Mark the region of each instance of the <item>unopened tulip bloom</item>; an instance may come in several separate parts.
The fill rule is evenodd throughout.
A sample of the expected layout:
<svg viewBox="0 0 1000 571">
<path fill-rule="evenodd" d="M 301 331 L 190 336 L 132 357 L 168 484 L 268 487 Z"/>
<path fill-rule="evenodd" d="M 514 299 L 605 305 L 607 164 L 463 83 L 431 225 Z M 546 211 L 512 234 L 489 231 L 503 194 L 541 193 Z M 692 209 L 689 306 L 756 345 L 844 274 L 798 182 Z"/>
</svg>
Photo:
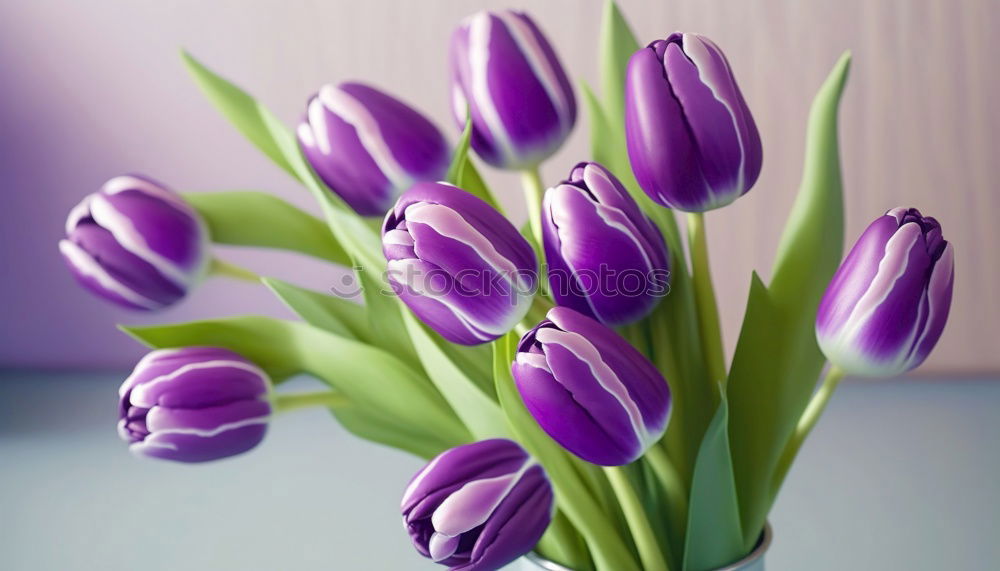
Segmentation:
<svg viewBox="0 0 1000 571">
<path fill-rule="evenodd" d="M 404 495 L 401 505 L 404 523 L 417 550 L 424 556 L 455 571 L 484 571 L 498 569 L 532 550 L 550 523 L 554 508 L 553 493 L 545 472 L 517 443 L 503 438 L 476 442 L 447 450 L 435 458 L 413 477 Z"/>
<path fill-rule="evenodd" d="M 469 116 L 473 125 L 471 146 L 484 161 L 501 168 L 522 170 L 534 167 L 554 153 L 563 143 L 572 129 L 576 118 L 576 105 L 570 82 L 551 45 L 530 17 L 523 12 L 507 11 L 489 12 L 483 11 L 466 18 L 453 33 L 450 55 L 452 74 L 452 105 L 455 118 L 461 128 Z"/>
<path fill-rule="evenodd" d="M 687 33 L 674 33 L 664 40 L 659 40 L 636 52 L 629 61 L 626 82 L 626 130 L 627 148 L 633 170 L 639 184 L 652 199 L 665 206 L 688 212 L 701 212 L 727 205 L 748 191 L 757 180 L 762 165 L 762 149 L 758 130 L 724 55 L 717 45 L 704 36 Z"/>
<path fill-rule="evenodd" d="M 270 383 L 268 375 L 245 357 L 226 349 L 211 347 L 190 347 L 152 351 L 141 359 L 119 390 L 120 398 L 118 432 L 134 454 L 182 462 L 201 462 L 220 459 L 250 450 L 263 439 L 271 412 L 269 397 Z"/>
<path fill-rule="evenodd" d="M 530 245 L 507 219 L 481 199 L 447 183 L 418 183 L 402 195 L 385 219 L 382 230 L 383 251 L 387 261 L 387 277 L 394 291 L 420 319 L 447 339 L 456 343 L 471 345 L 492 341 L 513 328 L 530 308 L 537 280 L 537 261 Z"/>
<path fill-rule="evenodd" d="M 671 409 L 671 392 L 665 379 L 647 359 L 614 331 L 592 319 L 566 307 L 556 307 L 549 311 L 545 319 L 521 338 L 512 368 L 513 377 L 526 407 L 542 428 L 563 447 L 586 461 L 607 466 L 624 465 L 636 460 L 665 433 Z"/>
<path fill-rule="evenodd" d="M 542 208 L 543 243 L 548 266 L 551 293 L 558 305 L 570 307 L 609 325 L 622 325 L 638 320 L 649 313 L 667 291 L 669 260 L 667 249 L 660 231 L 643 212 L 614 175 L 597 163 L 579 163 L 571 172 L 569 178 L 546 192 Z"/>
<path fill-rule="evenodd" d="M 326 85 L 309 101 L 306 117 L 297 129 L 298 140 L 305 156 L 324 183 L 358 213 L 365 216 L 383 216 L 400 194 L 416 181 L 444 179 L 450 162 L 450 148 L 444 137 L 434 124 L 419 112 L 397 99 L 373 87 L 360 83 L 343 83 L 339 85 Z"/>
<path fill-rule="evenodd" d="M 67 264 L 81 285 L 97 295 L 126 308 L 140 310 L 152 310 L 164 308 L 178 301 L 205 276 L 210 261 L 208 232 L 199 215 L 176 194 L 162 185 L 142 176 L 124 175 L 108 180 L 99 191 L 88 196 L 70 212 L 66 224 L 66 238 L 60 241 L 59 249 Z"/>
<path fill-rule="evenodd" d="M 954 253 L 952 244 L 944 240 L 940 224 L 933 217 L 925 217 L 915 208 L 895 208 L 874 221 L 860 237 L 832 279 L 819 306 L 816 328 L 819 345 L 830 362 L 848 374 L 864 376 L 890 376 L 903 373 L 920 365 L 930 353 L 941 335 L 949 314 L 954 278 Z"/>
</svg>

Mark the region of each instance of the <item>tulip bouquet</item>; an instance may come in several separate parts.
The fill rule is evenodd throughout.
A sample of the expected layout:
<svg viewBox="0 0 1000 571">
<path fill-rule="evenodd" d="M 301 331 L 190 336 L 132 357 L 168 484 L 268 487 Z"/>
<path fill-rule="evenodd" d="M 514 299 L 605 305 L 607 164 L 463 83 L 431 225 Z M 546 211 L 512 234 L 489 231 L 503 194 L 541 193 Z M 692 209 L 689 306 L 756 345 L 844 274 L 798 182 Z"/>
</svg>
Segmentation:
<svg viewBox="0 0 1000 571">
<path fill-rule="evenodd" d="M 252 97 L 185 54 L 185 63 L 206 95 L 249 140 L 317 199 L 322 220 L 261 192 L 176 193 L 149 178 L 130 174 L 112 179 L 71 211 L 60 250 L 82 286 L 123 307 L 151 311 L 175 304 L 208 274 L 259 281 L 302 319 L 236 317 L 124 330 L 153 349 L 121 386 L 119 432 L 137 454 L 182 462 L 215 461 L 257 446 L 276 412 L 311 405 L 325 407 L 352 434 L 429 459 L 406 487 L 400 506 L 405 526 L 419 554 L 456 571 L 498 569 L 526 555 L 553 568 L 606 571 L 719 569 L 767 547 L 766 517 L 790 465 L 843 375 L 888 376 L 919 366 L 937 342 L 947 318 L 953 282 L 953 251 L 936 221 L 911 208 L 892 208 L 869 226 L 842 263 L 843 217 L 836 111 L 850 60 L 842 57 L 817 95 L 809 118 L 804 175 L 768 283 L 753 274 L 740 338 L 730 360 L 724 355 L 708 260 L 704 213 L 731 203 L 753 187 L 762 166 L 761 138 L 727 59 L 715 43 L 697 34 L 675 33 L 640 47 L 613 1 L 607 3 L 600 46 L 602 97 L 583 85 L 593 156 L 569 169 L 565 180 L 544 184 L 537 169 L 565 140 L 576 122 L 576 96 L 553 48 L 531 17 L 519 12 L 477 13 L 459 24 L 450 43 L 452 110 L 463 134 L 455 148 L 427 117 L 372 85 L 353 83 L 323 86 L 308 102 L 304 120 L 293 133 Z M 364 303 L 255 274 L 211 257 L 210 243 L 291 250 L 352 269 Z M 471 152 L 491 167 L 521 171 L 529 220 L 521 230 L 509 220 L 479 172 Z M 277 386 L 296 374 L 313 375 L 329 390 L 293 394 Z M 686 219 L 687 240 L 681 236 L 678 213 Z"/>
</svg>

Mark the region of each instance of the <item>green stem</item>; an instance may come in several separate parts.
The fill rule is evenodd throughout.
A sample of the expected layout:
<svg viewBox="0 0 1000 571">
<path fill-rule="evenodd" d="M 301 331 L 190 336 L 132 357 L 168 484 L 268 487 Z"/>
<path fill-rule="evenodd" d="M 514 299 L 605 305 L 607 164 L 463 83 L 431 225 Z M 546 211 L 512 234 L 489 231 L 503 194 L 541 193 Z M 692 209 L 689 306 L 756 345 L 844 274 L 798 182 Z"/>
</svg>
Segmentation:
<svg viewBox="0 0 1000 571">
<path fill-rule="evenodd" d="M 688 500 L 686 486 L 678 471 L 669 457 L 660 442 L 649 448 L 644 457 L 663 487 L 669 504 L 668 508 L 677 530 L 683 533 L 686 529 L 688 505 Z"/>
<path fill-rule="evenodd" d="M 255 273 L 249 270 L 236 265 L 221 260 L 217 258 L 213 258 L 209 268 L 209 274 L 217 276 L 223 276 L 235 279 L 256 283 L 260 283 L 261 277 Z"/>
<path fill-rule="evenodd" d="M 316 407 L 337 408 L 349 405 L 350 401 L 342 393 L 331 391 L 319 391 L 319 392 L 275 394 L 273 400 L 273 405 L 276 412 L 286 412 L 298 409 Z"/>
<path fill-rule="evenodd" d="M 772 498 L 776 495 L 784 480 L 801 447 L 823 413 L 838 385 L 845 375 L 844 371 L 835 366 L 831 366 L 826 375 L 820 387 L 813 396 L 799 420 L 794 433 L 783 451 L 776 467 L 772 481 Z"/>
<path fill-rule="evenodd" d="M 522 182 L 528 217 L 528 223 L 540 265 L 544 261 L 541 215 L 541 206 L 545 189 L 537 166 L 522 171 Z"/>
<path fill-rule="evenodd" d="M 710 271 L 707 242 L 703 212 L 687 213 L 689 239 L 688 244 L 690 251 L 695 298 L 699 323 L 699 330 L 709 372 L 712 377 L 712 383 L 726 383 L 726 369 L 718 311 Z"/>
<path fill-rule="evenodd" d="M 562 511 L 557 510 L 554 515 L 552 521 L 545 534 L 539 542 L 537 549 L 545 558 L 565 566 L 578 570 L 591 569 L 593 564 L 586 546 L 582 538 Z"/>
<path fill-rule="evenodd" d="M 637 548 L 644 571 L 668 571 L 669 567 L 667 564 L 642 504 L 637 494 L 622 467 L 605 467 L 604 470 L 620 503 L 628 525 Z"/>
</svg>

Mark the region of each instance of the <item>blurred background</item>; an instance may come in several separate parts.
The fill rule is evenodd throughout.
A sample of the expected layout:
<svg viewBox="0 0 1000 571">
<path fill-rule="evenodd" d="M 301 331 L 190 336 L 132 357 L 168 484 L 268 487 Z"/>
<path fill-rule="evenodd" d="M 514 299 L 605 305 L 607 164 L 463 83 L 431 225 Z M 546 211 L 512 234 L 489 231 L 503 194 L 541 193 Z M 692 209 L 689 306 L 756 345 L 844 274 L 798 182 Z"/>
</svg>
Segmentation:
<svg viewBox="0 0 1000 571">
<path fill-rule="evenodd" d="M 525 7 L 546 32 L 574 80 L 597 85 L 597 39 L 602 2 L 595 0 L 284 1 L 8 0 L 0 4 L 0 181 L 6 214 L 0 228 L 5 277 L 0 284 L 0 489 L 0 568 L 11 569 L 324 569 L 421 569 L 394 519 L 399 490 L 419 463 L 398 453 L 358 442 L 312 412 L 277 426 L 264 452 L 199 470 L 132 460 L 113 434 L 114 389 L 143 350 L 114 325 L 180 321 L 234 314 L 289 315 L 263 287 L 212 279 L 177 307 L 155 315 L 128 314 L 93 298 L 74 283 L 56 250 L 68 209 L 120 172 L 144 172 L 179 190 L 266 190 L 313 211 L 308 195 L 246 142 L 205 100 L 184 71 L 177 53 L 181 46 L 261 100 L 290 125 L 300 119 L 306 100 L 322 83 L 361 78 L 396 93 L 438 121 L 454 142 L 459 134 L 450 117 L 445 53 L 451 28 L 463 17 L 482 8 Z M 951 320 L 933 356 L 910 379 L 844 387 L 795 469 L 775 516 L 774 569 L 988 568 L 1000 554 L 984 537 L 1000 504 L 995 482 L 1000 389 L 1000 306 L 995 285 L 1000 276 L 1000 231 L 993 218 L 1000 208 L 996 58 L 1000 53 L 1000 7 L 990 0 L 672 1 L 620 0 L 621 8 L 644 43 L 677 29 L 704 33 L 725 49 L 760 129 L 765 149 L 763 175 L 748 196 L 708 216 L 710 248 L 727 345 L 736 340 L 752 269 L 766 276 L 800 177 L 806 116 L 811 98 L 842 50 L 855 55 L 841 117 L 848 242 L 885 209 L 905 204 L 938 218 L 959 256 Z M 301 256 L 227 249 L 221 255 L 257 271 L 321 290 L 333 284 L 338 271 Z M 569 143 L 543 167 L 545 182 L 555 182 L 587 154 L 587 123 L 583 114 Z M 483 167 L 495 193 L 520 217 L 518 179 Z"/>
</svg>

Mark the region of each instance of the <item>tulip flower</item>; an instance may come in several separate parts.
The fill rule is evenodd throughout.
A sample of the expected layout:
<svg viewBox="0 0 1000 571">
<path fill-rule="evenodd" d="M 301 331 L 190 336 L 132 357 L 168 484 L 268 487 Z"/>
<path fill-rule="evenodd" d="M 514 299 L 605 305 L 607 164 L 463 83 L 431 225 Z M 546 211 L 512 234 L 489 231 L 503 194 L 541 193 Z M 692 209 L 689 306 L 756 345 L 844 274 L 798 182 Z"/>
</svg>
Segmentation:
<svg viewBox="0 0 1000 571">
<path fill-rule="evenodd" d="M 358 213 L 364 216 L 383 216 L 400 194 L 416 181 L 439 180 L 445 177 L 450 161 L 450 148 L 444 137 L 433 123 L 417 111 L 395 98 L 373 87 L 359 83 L 343 83 L 337 86 L 326 85 L 309 101 L 306 117 L 297 129 L 298 141 L 305 156 L 323 182 Z"/>
<path fill-rule="evenodd" d="M 638 183 L 651 198 L 662 205 L 688 212 L 702 212 L 727 205 L 748 191 L 758 178 L 762 161 L 762 146 L 756 126 L 723 53 L 711 40 L 696 34 L 674 33 L 664 40 L 659 40 L 636 52 L 629 61 L 626 78 L 626 134 L 628 154 Z"/>
<path fill-rule="evenodd" d="M 463 127 L 470 116 L 473 127 L 471 146 L 483 160 L 496 167 L 519 170 L 532 168 L 553 154 L 566 139 L 576 120 L 576 105 L 571 85 L 555 52 L 541 31 L 526 13 L 511 11 L 489 12 L 483 11 L 466 18 L 452 35 L 450 55 L 452 74 L 452 108 L 457 123 Z"/>
<path fill-rule="evenodd" d="M 385 219 L 382 230 L 383 251 L 387 260 L 387 278 L 394 291 L 419 318 L 447 339 L 456 343 L 470 345 L 491 341 L 504 334 L 523 318 L 531 305 L 537 278 L 537 261 L 530 245 L 507 219 L 481 199 L 448 184 L 423 182 L 416 184 L 402 195 Z"/>
<path fill-rule="evenodd" d="M 252 449 L 263 439 L 271 412 L 269 399 L 270 383 L 268 375 L 247 359 L 227 349 L 211 347 L 190 347 L 153 351 L 141 359 L 119 390 L 120 398 L 118 432 L 134 454 L 182 462 L 203 462 L 232 456 Z"/>
<path fill-rule="evenodd" d="M 108 180 L 99 191 L 88 196 L 70 212 L 66 224 L 66 239 L 60 240 L 59 249 L 71 271 L 82 286 L 99 296 L 126 308 L 138 310 L 152 310 L 164 308 L 177 302 L 205 276 L 210 261 L 208 232 L 205 225 L 197 213 L 176 194 L 160 184 L 142 176 L 126 175 Z"/>
<path fill-rule="evenodd" d="M 500 568 L 532 550 L 550 523 L 554 509 L 553 493 L 545 472 L 517 443 L 503 438 L 476 442 L 447 450 L 435 458 L 414 476 L 404 494 L 401 505 L 404 523 L 417 550 L 424 556 L 455 571 L 490 570 Z"/>
<path fill-rule="evenodd" d="M 849 374 L 864 376 L 892 376 L 911 370 L 923 362 L 936 344 L 946 323 L 951 303 L 954 274 L 953 246 L 943 238 L 940 224 L 933 217 L 925 217 L 915 208 L 894 208 L 873 222 L 860 237 L 832 279 L 819 306 L 816 324 L 817 339 L 822 350 L 831 363 Z"/>
<path fill-rule="evenodd" d="M 546 192 L 542 208 L 543 239 L 552 295 L 559 305 L 569 307 L 609 325 L 621 325 L 635 321 L 647 315 L 667 291 L 669 256 L 662 236 L 658 229 L 643 212 L 614 175 L 597 163 L 580 163 L 571 170 L 569 178 Z"/>
<path fill-rule="evenodd" d="M 512 368 L 513 377 L 526 407 L 545 432 L 570 452 L 591 463 L 608 466 L 624 465 L 637 459 L 665 433 L 671 408 L 671 392 L 665 379 L 646 358 L 610 328 L 569 308 L 557 307 L 549 311 L 546 319 L 524 335 L 520 341 Z"/>
</svg>

